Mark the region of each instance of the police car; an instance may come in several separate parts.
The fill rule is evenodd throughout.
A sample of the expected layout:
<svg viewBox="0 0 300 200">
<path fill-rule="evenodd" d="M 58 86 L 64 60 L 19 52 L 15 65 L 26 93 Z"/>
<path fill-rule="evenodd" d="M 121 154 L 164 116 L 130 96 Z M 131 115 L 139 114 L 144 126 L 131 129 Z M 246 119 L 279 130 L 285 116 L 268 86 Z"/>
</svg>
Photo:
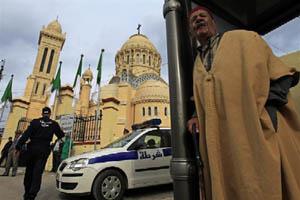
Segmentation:
<svg viewBox="0 0 300 200">
<path fill-rule="evenodd" d="M 169 170 L 171 158 L 171 129 L 154 127 L 150 128 L 142 128 L 134 130 L 120 139 L 112 143 L 106 147 L 100 150 L 68 158 L 61 163 L 58 170 L 56 180 L 56 186 L 59 191 L 64 193 L 77 194 L 90 193 L 94 196 L 96 200 L 118 200 L 123 198 L 124 190 L 129 189 L 170 183 L 172 182 Z"/>
</svg>

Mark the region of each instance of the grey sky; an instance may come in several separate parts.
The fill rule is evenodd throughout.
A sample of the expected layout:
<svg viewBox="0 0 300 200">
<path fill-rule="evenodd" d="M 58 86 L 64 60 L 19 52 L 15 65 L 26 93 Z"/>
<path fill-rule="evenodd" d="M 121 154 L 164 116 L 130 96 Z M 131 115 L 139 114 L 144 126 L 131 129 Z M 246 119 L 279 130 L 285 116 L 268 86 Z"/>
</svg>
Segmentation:
<svg viewBox="0 0 300 200">
<path fill-rule="evenodd" d="M 73 82 L 81 53 L 85 54 L 84 61 L 84 70 L 90 65 L 96 77 L 96 66 L 98 61 L 101 48 L 105 49 L 103 64 L 103 84 L 106 83 L 115 72 L 114 58 L 116 53 L 131 35 L 137 33 L 136 29 L 138 24 L 142 24 L 141 33 L 146 35 L 153 43 L 161 54 L 162 58 L 162 63 L 166 63 L 165 27 L 164 20 L 162 13 L 163 0 L 146 0 L 148 1 L 136 0 L 125 1 L 119 0 L 45 0 L 41 1 L 35 0 L 5 0 L 1 2 L 0 15 L 0 59 L 6 58 L 5 78 L 0 83 L 0 95 L 2 95 L 11 73 L 15 75 L 13 87 L 14 97 L 21 96 L 24 89 L 27 76 L 31 73 L 35 60 L 37 52 L 37 45 L 39 32 L 44 24 L 45 26 L 57 17 L 62 26 L 63 32 L 67 32 L 66 41 L 59 60 L 63 60 L 62 71 L 62 84 L 72 84 Z M 162 72 L 165 79 L 167 76 L 167 67 L 163 64 Z"/>
<path fill-rule="evenodd" d="M 47 25 L 57 17 L 62 26 L 63 32 L 67 32 L 66 41 L 59 60 L 63 60 L 62 71 L 62 84 L 72 84 L 74 79 L 80 56 L 80 54 L 84 53 L 84 70 L 90 65 L 96 77 L 96 68 L 101 48 L 105 49 L 103 64 L 103 73 L 102 84 L 105 84 L 115 72 L 114 58 L 116 53 L 130 36 L 138 31 L 136 29 L 138 24 L 142 24 L 141 32 L 147 36 L 154 44 L 162 56 L 162 77 L 167 80 L 167 55 L 166 42 L 165 23 L 162 12 L 164 0 L 131 0 L 127 1 L 121 0 L 42 0 L 2 0 L 0 10 L 0 59 L 6 58 L 5 78 L 0 82 L 0 95 L 2 95 L 11 74 L 15 75 L 13 87 L 13 97 L 22 96 L 25 86 L 27 77 L 32 71 L 37 52 L 37 45 L 39 33 L 43 25 Z M 300 49 L 300 19 L 298 17 L 264 37 L 278 56 L 286 53 L 295 51 Z M 93 86 L 96 84 L 94 79 Z"/>
</svg>

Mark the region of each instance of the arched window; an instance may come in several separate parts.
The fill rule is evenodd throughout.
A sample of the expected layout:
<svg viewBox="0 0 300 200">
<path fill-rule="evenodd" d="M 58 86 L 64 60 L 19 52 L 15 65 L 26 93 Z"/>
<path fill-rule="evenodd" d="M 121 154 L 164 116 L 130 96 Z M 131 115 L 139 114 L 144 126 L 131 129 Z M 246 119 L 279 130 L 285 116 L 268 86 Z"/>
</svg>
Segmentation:
<svg viewBox="0 0 300 200">
<path fill-rule="evenodd" d="M 151 116 L 151 107 L 148 107 L 148 115 Z"/>
<path fill-rule="evenodd" d="M 154 107 L 154 115 L 157 116 L 158 116 L 158 108 L 156 107 Z"/>
<path fill-rule="evenodd" d="M 35 92 L 33 93 L 37 94 L 39 85 L 39 82 L 36 83 Z"/>
<path fill-rule="evenodd" d="M 127 64 L 129 64 L 129 55 L 127 55 Z"/>
<path fill-rule="evenodd" d="M 143 55 L 143 64 L 145 64 L 145 55 Z"/>
<path fill-rule="evenodd" d="M 45 48 L 44 50 L 42 59 L 40 67 L 40 72 L 42 72 L 44 68 L 45 61 L 47 56 L 48 48 Z"/>
<path fill-rule="evenodd" d="M 151 65 L 151 56 L 149 56 L 149 65 Z"/>
<path fill-rule="evenodd" d="M 48 85 L 44 84 L 43 87 L 42 95 L 44 95 L 46 90 L 46 86 Z"/>
<path fill-rule="evenodd" d="M 139 54 L 137 54 L 136 61 L 138 64 L 140 60 Z"/>
<path fill-rule="evenodd" d="M 51 69 L 52 61 L 53 61 L 54 53 L 55 52 L 52 48 L 49 60 L 47 69 L 47 73 L 50 73 Z"/>
<path fill-rule="evenodd" d="M 168 114 L 167 106 L 166 108 L 165 106 L 164 113 L 166 117 Z"/>
<path fill-rule="evenodd" d="M 145 108 L 143 106 L 142 111 L 142 115 L 145 116 Z"/>
</svg>

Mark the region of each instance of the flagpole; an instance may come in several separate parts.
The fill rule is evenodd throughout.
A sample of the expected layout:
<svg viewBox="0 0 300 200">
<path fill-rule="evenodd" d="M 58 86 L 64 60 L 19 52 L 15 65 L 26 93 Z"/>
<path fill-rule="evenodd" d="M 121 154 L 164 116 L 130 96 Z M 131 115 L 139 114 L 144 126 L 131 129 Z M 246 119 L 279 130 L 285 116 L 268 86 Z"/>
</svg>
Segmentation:
<svg viewBox="0 0 300 200">
<path fill-rule="evenodd" d="M 53 82 L 52 90 L 55 90 L 55 94 L 54 105 L 53 109 L 54 115 L 53 114 L 54 120 L 56 120 L 57 109 L 58 105 L 58 95 L 60 91 L 61 85 L 61 81 L 60 77 L 61 71 L 60 73 L 62 62 L 61 60 L 59 63 L 59 68 L 54 81 Z"/>
<path fill-rule="evenodd" d="M 55 94 L 54 101 L 53 112 L 54 110 L 53 115 L 53 120 L 56 120 L 56 116 L 57 106 L 57 93 L 58 93 L 56 89 Z"/>
<path fill-rule="evenodd" d="M 0 122 L 2 122 L 2 119 L 4 112 L 7 102 L 6 100 L 2 109 L 0 118 Z"/>
<path fill-rule="evenodd" d="M 3 108 L 1 112 L 0 119 L 0 123 L 2 120 L 2 119 L 6 105 L 8 100 L 11 101 L 12 101 L 12 83 L 14 75 L 11 75 L 11 78 L 7 86 L 1 99 L 1 102 L 4 102 L 4 104 Z"/>
<path fill-rule="evenodd" d="M 97 107 L 96 118 L 96 132 L 94 138 L 94 150 L 96 150 L 97 138 L 98 134 L 100 137 L 100 132 L 99 128 L 100 129 L 99 125 L 100 125 L 98 118 L 100 118 L 100 109 L 101 93 L 100 95 L 101 89 L 101 78 L 102 58 L 104 50 L 105 49 L 101 49 L 101 52 L 99 62 L 97 67 L 98 73 L 97 77 L 98 91 Z"/>
<path fill-rule="evenodd" d="M 100 103 L 101 97 L 100 99 L 101 84 L 99 84 L 98 87 L 98 91 L 97 106 L 96 120 L 97 124 L 96 133 L 94 139 L 94 150 L 96 150 L 96 146 L 98 133 L 100 134 L 99 125 L 100 124 L 98 120 L 98 119 L 100 115 Z"/>
</svg>

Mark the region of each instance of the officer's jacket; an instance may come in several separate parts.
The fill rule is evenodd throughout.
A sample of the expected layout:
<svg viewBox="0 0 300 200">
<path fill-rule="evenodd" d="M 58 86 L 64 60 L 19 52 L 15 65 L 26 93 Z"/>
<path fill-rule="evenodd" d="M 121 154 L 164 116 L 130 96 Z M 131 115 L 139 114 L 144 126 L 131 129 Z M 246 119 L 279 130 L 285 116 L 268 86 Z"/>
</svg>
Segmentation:
<svg viewBox="0 0 300 200">
<path fill-rule="evenodd" d="M 42 151 L 46 150 L 50 150 L 50 143 L 52 140 L 54 133 L 60 140 L 63 136 L 64 138 L 64 133 L 57 122 L 47 117 L 43 117 L 41 118 L 32 120 L 29 126 L 26 130 L 22 135 L 17 144 L 16 147 L 17 150 L 20 150 L 27 140 L 30 139 L 30 141 L 28 144 L 28 149 Z"/>
</svg>

